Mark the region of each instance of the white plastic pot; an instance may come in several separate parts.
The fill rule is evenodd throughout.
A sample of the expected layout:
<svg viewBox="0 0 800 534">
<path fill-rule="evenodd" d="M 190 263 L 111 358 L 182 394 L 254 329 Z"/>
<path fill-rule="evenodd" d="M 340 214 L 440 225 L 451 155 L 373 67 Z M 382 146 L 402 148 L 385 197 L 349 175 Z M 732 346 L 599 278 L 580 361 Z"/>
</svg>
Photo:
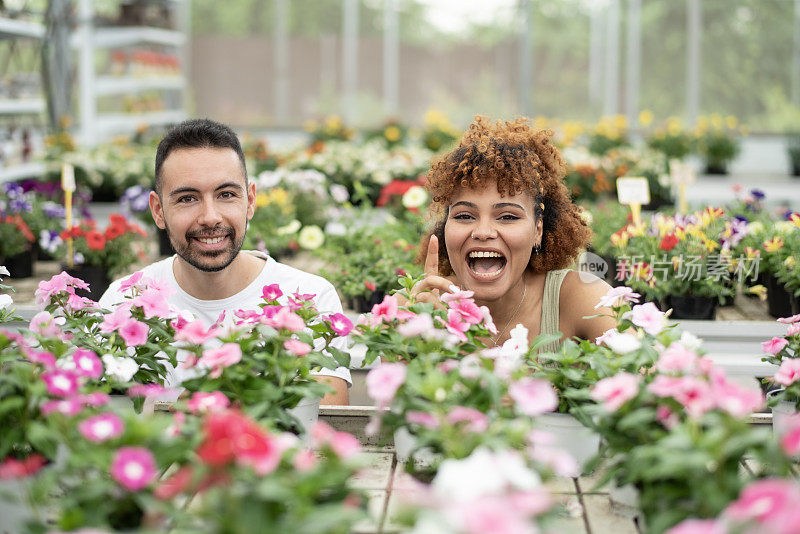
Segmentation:
<svg viewBox="0 0 800 534">
<path fill-rule="evenodd" d="M 626 484 L 622 486 L 618 486 L 612 482 L 609 488 L 609 499 L 612 511 L 618 515 L 632 518 L 640 515 L 640 497 L 638 489 L 631 484 Z"/>
<path fill-rule="evenodd" d="M 293 408 L 286 411 L 294 416 L 300 423 L 302 430 L 302 434 L 304 437 L 309 435 L 311 429 L 318 421 L 321 398 L 316 397 L 304 398 Z"/>
<path fill-rule="evenodd" d="M 581 424 L 576 418 L 569 414 L 553 413 L 546 413 L 537 417 L 538 427 L 542 430 L 546 431 L 554 437 L 554 445 L 566 451 L 583 467 L 587 461 L 599 452 L 600 437 L 597 433 Z"/>
<path fill-rule="evenodd" d="M 773 415 L 772 424 L 774 435 L 780 436 L 784 434 L 787 429 L 788 423 L 788 419 L 799 412 L 795 409 L 795 403 L 786 401 L 781 401 L 771 409 Z"/>
<path fill-rule="evenodd" d="M 394 445 L 396 458 L 399 463 L 407 463 L 411 458 L 412 452 L 418 446 L 417 438 L 410 433 L 404 426 L 394 432 Z M 436 455 L 430 448 L 426 447 L 414 452 L 413 457 L 414 464 L 419 467 L 427 468 L 433 466 L 436 460 Z"/>
</svg>

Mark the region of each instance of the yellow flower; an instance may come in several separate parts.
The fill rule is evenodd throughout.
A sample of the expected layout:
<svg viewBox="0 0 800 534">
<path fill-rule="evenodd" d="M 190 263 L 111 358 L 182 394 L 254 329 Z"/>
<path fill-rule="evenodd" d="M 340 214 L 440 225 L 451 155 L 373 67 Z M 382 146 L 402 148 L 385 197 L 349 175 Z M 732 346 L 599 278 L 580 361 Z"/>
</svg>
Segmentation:
<svg viewBox="0 0 800 534">
<path fill-rule="evenodd" d="M 644 126 L 648 126 L 653 123 L 654 116 L 652 112 L 648 110 L 642 110 L 638 116 L 639 123 Z"/>
<path fill-rule="evenodd" d="M 255 203 L 257 208 L 258 207 L 263 207 L 269 204 L 270 203 L 269 196 L 265 193 L 261 192 L 256 195 Z"/>
<path fill-rule="evenodd" d="M 437 127 L 442 129 L 446 129 L 450 126 L 450 122 L 446 115 L 439 110 L 432 108 L 425 112 L 423 119 L 424 123 L 429 126 Z"/>
<path fill-rule="evenodd" d="M 739 130 L 740 135 L 745 136 L 749 135 L 750 131 L 750 130 L 746 125 L 745 127 L 744 125 L 740 127 Z"/>
<path fill-rule="evenodd" d="M 779 250 L 784 247 L 784 242 L 782 238 L 776 236 L 769 240 L 764 242 L 763 245 L 764 249 L 768 252 L 775 252 Z"/>
<path fill-rule="evenodd" d="M 720 247 L 719 243 L 715 241 L 704 236 L 702 239 L 703 243 L 708 251 L 712 252 L 718 248 Z"/>
<path fill-rule="evenodd" d="M 712 113 L 710 117 L 710 122 L 713 129 L 717 130 L 721 130 L 723 127 L 723 119 L 721 115 L 717 113 Z"/>
<path fill-rule="evenodd" d="M 616 233 L 612 234 L 610 240 L 613 246 L 621 248 L 626 246 L 628 242 L 629 238 L 629 234 L 626 232 L 622 232 L 620 233 Z"/>
<path fill-rule="evenodd" d="M 276 229 L 276 235 L 290 235 L 295 233 L 300 229 L 302 225 L 299 221 L 295 219 L 285 226 Z"/>
<path fill-rule="evenodd" d="M 738 125 L 738 121 L 736 117 L 732 115 L 728 115 L 725 119 L 725 122 L 728 129 L 735 130 Z"/>
<path fill-rule="evenodd" d="M 748 246 L 747 245 L 744 249 L 745 254 L 748 259 L 752 259 L 760 256 L 761 255 L 761 251 Z"/>
<path fill-rule="evenodd" d="M 330 130 L 336 130 L 342 127 L 342 122 L 341 118 L 337 115 L 331 115 L 326 118 L 325 123 L 326 128 Z"/>
<path fill-rule="evenodd" d="M 784 261 L 784 265 L 789 269 L 793 269 L 796 265 L 796 261 L 794 257 L 792 256 L 788 256 Z"/>
<path fill-rule="evenodd" d="M 538 130 L 548 129 L 548 120 L 546 117 L 542 116 L 537 116 L 533 121 L 533 127 Z"/>
<path fill-rule="evenodd" d="M 800 228 L 800 214 L 796 213 L 792 213 L 790 217 L 790 221 L 791 223 L 792 224 L 798 228 Z"/>
<path fill-rule="evenodd" d="M 387 127 L 384 131 L 384 136 L 388 141 L 393 142 L 398 141 L 401 137 L 402 133 L 400 129 L 396 126 L 391 125 Z"/>
<path fill-rule="evenodd" d="M 758 297 L 761 301 L 765 301 L 767 297 L 767 290 L 765 286 L 759 284 L 751 287 L 745 291 L 749 293 L 759 296 Z"/>
<path fill-rule="evenodd" d="M 682 257 L 680 256 L 675 256 L 672 259 L 673 270 L 677 271 L 679 270 L 682 263 Z"/>
<path fill-rule="evenodd" d="M 627 126 L 627 118 L 623 115 L 619 114 L 612 117 L 612 122 L 613 126 L 619 130 L 624 130 Z"/>
<path fill-rule="evenodd" d="M 696 126 L 699 131 L 703 132 L 707 130 L 709 130 L 708 129 L 710 125 L 708 118 L 704 116 L 700 116 L 697 120 Z"/>
</svg>

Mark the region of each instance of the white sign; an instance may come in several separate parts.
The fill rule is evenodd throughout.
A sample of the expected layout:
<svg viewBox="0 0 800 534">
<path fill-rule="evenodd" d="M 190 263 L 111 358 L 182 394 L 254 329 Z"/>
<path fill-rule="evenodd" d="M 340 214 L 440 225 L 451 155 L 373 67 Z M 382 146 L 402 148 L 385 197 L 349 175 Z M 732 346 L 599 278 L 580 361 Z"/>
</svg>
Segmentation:
<svg viewBox="0 0 800 534">
<path fill-rule="evenodd" d="M 694 183 L 696 179 L 696 174 L 691 164 L 681 162 L 680 160 L 674 159 L 670 161 L 670 176 L 672 183 L 679 186 L 682 185 L 690 185 Z"/>
<path fill-rule="evenodd" d="M 72 165 L 64 163 L 62 168 L 61 183 L 62 189 L 65 191 L 69 191 L 74 192 L 76 188 L 75 180 L 74 175 L 74 169 Z"/>
<path fill-rule="evenodd" d="M 617 179 L 616 184 L 617 188 L 618 200 L 621 204 L 631 205 L 633 204 L 644 205 L 650 203 L 650 196 L 648 179 L 640 177 L 623 177 Z"/>
</svg>

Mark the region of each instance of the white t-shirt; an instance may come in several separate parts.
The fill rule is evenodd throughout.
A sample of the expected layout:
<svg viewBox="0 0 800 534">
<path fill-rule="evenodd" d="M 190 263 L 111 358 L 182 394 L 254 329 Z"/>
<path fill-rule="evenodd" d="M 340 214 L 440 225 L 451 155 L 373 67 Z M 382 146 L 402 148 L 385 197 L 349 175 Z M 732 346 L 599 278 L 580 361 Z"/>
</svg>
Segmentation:
<svg viewBox="0 0 800 534">
<path fill-rule="evenodd" d="M 262 271 L 245 289 L 228 298 L 216 300 L 204 300 L 198 299 L 189 294 L 178 285 L 173 270 L 175 255 L 147 266 L 142 271 L 145 277 L 162 280 L 176 290 L 168 301 L 179 310 L 187 310 L 208 325 L 215 323 L 221 314 L 226 311 L 225 324 L 233 321 L 233 312 L 237 310 L 260 310 L 258 304 L 263 302 L 262 291 L 265 285 L 278 284 L 284 295 L 278 299 L 281 304 L 286 304 L 290 295 L 296 292 L 316 295 L 313 300 L 318 311 L 324 314 L 342 313 L 341 303 L 333 285 L 323 278 L 280 263 L 270 257 L 254 251 L 242 251 L 266 260 Z M 102 308 L 111 309 L 124 300 L 124 295 L 117 290 L 125 277 L 112 283 L 98 302 Z M 335 370 L 323 369 L 313 374 L 343 378 L 350 386 L 352 382 L 349 369 L 344 367 L 340 367 Z M 172 370 L 167 381 L 168 386 L 177 386 L 186 376 L 178 370 Z M 333 339 L 330 345 L 346 352 L 348 347 L 347 337 Z"/>
</svg>

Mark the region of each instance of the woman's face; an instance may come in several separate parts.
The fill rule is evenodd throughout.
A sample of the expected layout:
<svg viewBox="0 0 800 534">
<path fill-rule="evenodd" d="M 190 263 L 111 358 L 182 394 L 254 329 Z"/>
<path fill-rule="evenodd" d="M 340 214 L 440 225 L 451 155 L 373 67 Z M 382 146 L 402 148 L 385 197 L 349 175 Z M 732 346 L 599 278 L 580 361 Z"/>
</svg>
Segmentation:
<svg viewBox="0 0 800 534">
<path fill-rule="evenodd" d="M 484 189 L 459 188 L 455 191 L 449 206 L 449 214 L 445 224 L 444 235 L 446 248 L 451 266 L 463 289 L 474 290 L 476 299 L 490 301 L 503 297 L 516 286 L 529 264 L 533 247 L 541 242 L 542 230 L 542 220 L 536 220 L 532 197 L 525 193 L 502 197 L 497 190 L 497 186 L 494 182 Z"/>
</svg>

